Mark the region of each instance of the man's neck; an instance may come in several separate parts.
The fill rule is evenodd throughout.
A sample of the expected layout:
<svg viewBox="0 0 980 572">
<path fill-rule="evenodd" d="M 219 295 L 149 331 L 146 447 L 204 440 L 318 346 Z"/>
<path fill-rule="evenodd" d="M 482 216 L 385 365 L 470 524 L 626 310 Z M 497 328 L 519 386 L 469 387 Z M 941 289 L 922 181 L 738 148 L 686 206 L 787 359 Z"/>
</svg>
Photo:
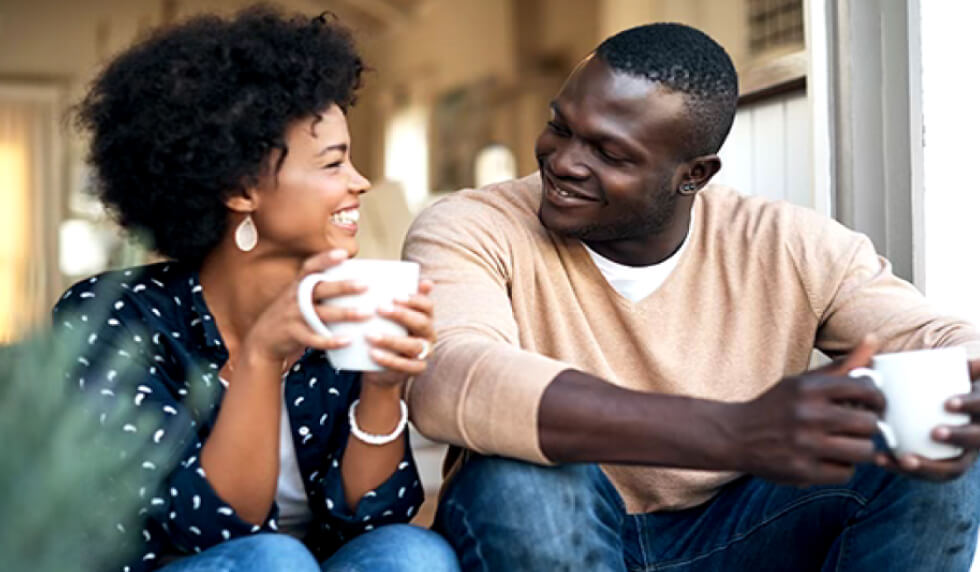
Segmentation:
<svg viewBox="0 0 980 572">
<path fill-rule="evenodd" d="M 637 267 L 654 265 L 660 263 L 674 255 L 684 243 L 690 229 L 691 216 L 688 210 L 682 214 L 678 214 L 667 228 L 656 234 L 620 240 L 608 241 L 583 241 L 591 250 L 603 257 L 623 265 Z"/>
</svg>

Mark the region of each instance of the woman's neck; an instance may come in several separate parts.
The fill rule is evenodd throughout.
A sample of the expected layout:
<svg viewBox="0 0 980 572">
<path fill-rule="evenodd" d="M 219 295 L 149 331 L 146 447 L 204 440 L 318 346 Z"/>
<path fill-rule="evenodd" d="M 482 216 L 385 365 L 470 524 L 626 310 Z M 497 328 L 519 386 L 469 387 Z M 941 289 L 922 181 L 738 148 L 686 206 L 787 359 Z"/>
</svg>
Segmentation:
<svg viewBox="0 0 980 572">
<path fill-rule="evenodd" d="M 284 257 L 264 256 L 256 251 L 245 253 L 233 246 L 223 243 L 205 259 L 200 271 L 200 278 L 206 303 L 211 311 L 228 352 L 233 355 L 259 316 L 285 288 L 295 280 L 302 261 Z"/>
</svg>

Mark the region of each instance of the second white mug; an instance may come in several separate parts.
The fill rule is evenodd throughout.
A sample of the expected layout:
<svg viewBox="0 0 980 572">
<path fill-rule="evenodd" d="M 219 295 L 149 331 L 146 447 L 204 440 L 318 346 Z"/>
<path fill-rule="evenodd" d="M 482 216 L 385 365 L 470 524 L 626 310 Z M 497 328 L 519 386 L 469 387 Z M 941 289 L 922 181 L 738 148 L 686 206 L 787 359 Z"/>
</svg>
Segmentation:
<svg viewBox="0 0 980 572">
<path fill-rule="evenodd" d="M 886 407 L 883 420 L 879 421 L 879 428 L 889 448 L 897 455 L 911 453 L 930 459 L 943 459 L 956 457 L 962 454 L 962 448 L 933 440 L 930 433 L 939 425 L 962 425 L 969 422 L 969 415 L 950 412 L 945 409 L 946 400 L 956 395 L 970 393 L 971 386 L 965 349 L 961 347 L 952 347 L 887 354 L 874 355 L 872 368 L 857 368 L 848 373 L 852 377 L 870 377 L 885 395 Z"/>
</svg>

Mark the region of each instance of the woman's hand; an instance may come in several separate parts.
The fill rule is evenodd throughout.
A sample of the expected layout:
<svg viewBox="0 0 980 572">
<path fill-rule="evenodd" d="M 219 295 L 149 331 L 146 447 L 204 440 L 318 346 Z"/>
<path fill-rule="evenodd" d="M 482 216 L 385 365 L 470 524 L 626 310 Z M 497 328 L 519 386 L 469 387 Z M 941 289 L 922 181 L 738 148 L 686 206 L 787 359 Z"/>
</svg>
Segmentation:
<svg viewBox="0 0 980 572">
<path fill-rule="evenodd" d="M 338 249 L 316 255 L 305 261 L 296 277 L 265 310 L 254 323 L 243 341 L 239 359 L 258 359 L 271 363 L 280 364 L 284 361 L 293 358 L 307 347 L 322 350 L 338 349 L 349 344 L 350 340 L 338 336 L 327 338 L 316 334 L 309 326 L 302 315 L 298 303 L 298 282 L 309 274 L 321 272 L 346 260 L 348 256 L 346 252 Z M 314 299 L 320 300 L 364 292 L 367 287 L 354 281 L 319 282 L 314 289 Z M 362 321 L 372 317 L 350 308 L 343 308 L 326 304 L 317 304 L 314 309 L 323 323 L 346 321 Z"/>
<path fill-rule="evenodd" d="M 432 281 L 422 280 L 419 284 L 418 293 L 405 299 L 395 299 L 391 307 L 378 309 L 378 315 L 404 326 L 409 335 L 403 336 L 366 336 L 372 347 L 371 356 L 374 361 L 386 368 L 385 372 L 366 372 L 361 379 L 366 383 L 383 386 L 397 386 L 412 376 L 419 374 L 426 368 L 426 358 L 436 340 L 433 322 L 433 304 L 428 295 L 432 289 Z"/>
</svg>

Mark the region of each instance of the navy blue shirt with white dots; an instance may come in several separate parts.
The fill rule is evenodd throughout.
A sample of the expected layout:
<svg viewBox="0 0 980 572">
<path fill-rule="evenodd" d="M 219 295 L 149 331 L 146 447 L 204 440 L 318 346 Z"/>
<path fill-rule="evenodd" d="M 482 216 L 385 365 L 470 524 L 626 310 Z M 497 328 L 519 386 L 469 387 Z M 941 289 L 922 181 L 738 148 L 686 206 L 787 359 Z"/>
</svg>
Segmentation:
<svg viewBox="0 0 980 572">
<path fill-rule="evenodd" d="M 277 531 L 278 509 L 275 505 L 261 527 L 245 521 L 211 488 L 200 460 L 201 450 L 214 426 L 224 392 L 223 381 L 217 375 L 229 356 L 205 301 L 196 271 L 178 263 L 162 263 L 99 275 L 75 284 L 65 293 L 53 310 L 54 326 L 80 340 L 77 361 L 69 374 L 72 385 L 89 396 L 106 431 L 128 432 L 143 437 L 150 450 L 166 451 L 171 463 L 144 460 L 140 469 L 146 481 L 162 485 L 139 488 L 139 529 L 134 531 L 118 524 L 119 533 L 140 544 L 134 559 L 121 568 L 132 572 L 155 569 L 166 555 L 197 553 L 221 542 L 256 533 Z M 309 350 L 284 373 L 284 393 L 298 463 L 313 517 L 305 542 L 321 560 L 352 538 L 381 525 L 411 520 L 424 498 L 418 474 L 406 440 L 406 453 L 391 478 L 364 496 L 354 511 L 346 504 L 339 465 L 349 436 L 347 410 L 360 391 L 359 373 L 335 371 L 322 351 Z M 123 401 L 133 404 L 123 420 L 113 413 Z M 147 424 L 141 411 L 155 411 L 153 427 Z M 167 475 L 156 474 L 167 466 L 175 467 Z"/>
</svg>

